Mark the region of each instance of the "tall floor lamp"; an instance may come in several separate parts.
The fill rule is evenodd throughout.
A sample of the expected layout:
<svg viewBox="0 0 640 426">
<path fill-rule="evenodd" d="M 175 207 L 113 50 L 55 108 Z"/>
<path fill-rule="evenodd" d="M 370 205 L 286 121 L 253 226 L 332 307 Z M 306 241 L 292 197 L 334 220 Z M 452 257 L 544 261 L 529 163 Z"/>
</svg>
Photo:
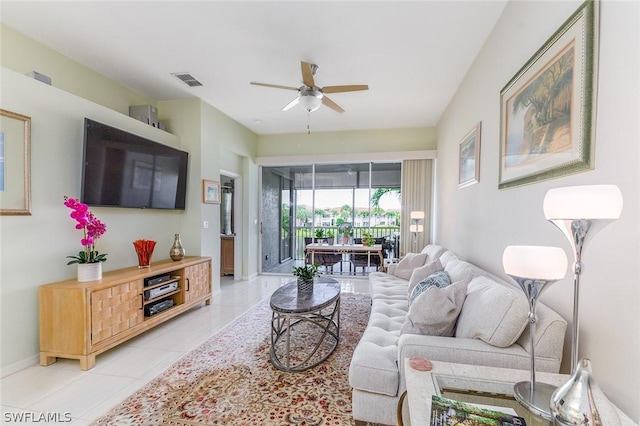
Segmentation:
<svg viewBox="0 0 640 426">
<path fill-rule="evenodd" d="M 424 219 L 425 215 L 424 211 L 411 211 L 410 216 L 411 220 L 410 231 L 413 235 L 414 253 L 418 253 L 418 234 L 423 232 L 423 226 L 420 222 Z"/>
<path fill-rule="evenodd" d="M 543 206 L 545 217 L 560 229 L 570 242 L 574 253 L 574 286 L 573 319 L 571 362 L 571 371 L 575 372 L 578 361 L 579 315 L 579 281 L 583 270 L 582 255 L 587 239 L 591 239 L 600 230 L 620 217 L 623 205 L 623 197 L 618 187 L 614 185 L 587 185 L 550 189 L 545 196 Z"/>
<path fill-rule="evenodd" d="M 566 254 L 561 248 L 541 246 L 508 246 L 503 252 L 503 263 L 504 271 L 515 280 L 526 295 L 529 305 L 530 348 L 531 364 L 531 377 L 530 381 L 517 382 L 514 386 L 514 395 L 517 400 L 530 411 L 551 421 L 550 404 L 551 397 L 556 387 L 546 383 L 536 382 L 535 371 L 535 340 L 537 316 L 536 311 L 536 304 L 541 293 L 550 285 L 566 276 L 568 264 Z"/>
</svg>

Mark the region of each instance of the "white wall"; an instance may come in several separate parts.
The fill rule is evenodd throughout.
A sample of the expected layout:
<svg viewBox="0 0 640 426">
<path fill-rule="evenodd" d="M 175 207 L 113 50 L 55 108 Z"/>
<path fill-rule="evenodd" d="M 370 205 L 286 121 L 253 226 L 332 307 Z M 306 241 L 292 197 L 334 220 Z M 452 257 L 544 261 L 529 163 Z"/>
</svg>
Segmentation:
<svg viewBox="0 0 640 426">
<path fill-rule="evenodd" d="M 241 242 L 243 251 L 242 274 L 243 279 L 255 275 L 258 267 L 258 256 L 257 245 L 258 231 L 250 214 L 258 212 L 259 193 L 257 173 L 257 166 L 254 161 L 257 152 L 258 136 L 208 104 L 203 103 L 202 118 L 203 135 L 202 139 L 203 159 L 203 178 L 219 181 L 220 175 L 220 169 L 229 166 L 241 166 L 241 170 L 233 170 L 242 176 L 242 187 L 236 191 L 241 198 L 243 218 L 236 241 Z M 217 259 L 219 263 L 219 256 L 220 232 L 219 228 L 220 218 L 220 205 L 215 205 L 215 234 Z M 222 159 L 228 159 L 230 163 L 225 163 Z"/>
<path fill-rule="evenodd" d="M 128 116 L 129 106 L 155 104 L 154 102 L 138 93 L 124 87 L 100 74 L 27 37 L 5 25 L 0 23 L 0 48 L 2 65 L 21 74 L 36 71 L 50 77 L 54 86 L 65 91 L 105 106 Z"/>
<path fill-rule="evenodd" d="M 433 150 L 436 146 L 436 133 L 434 128 L 404 128 L 396 129 L 358 130 L 334 132 L 319 132 L 271 135 L 259 135 L 258 157 L 273 157 L 320 154 L 376 153 L 394 151 L 412 151 Z"/>
<path fill-rule="evenodd" d="M 152 239 L 158 242 L 153 258 L 166 259 L 175 233 L 180 233 L 188 255 L 211 256 L 213 261 L 213 291 L 219 291 L 219 205 L 202 204 L 202 178 L 219 180 L 220 149 L 231 147 L 242 153 L 238 160 L 247 187 L 245 201 L 248 210 L 256 213 L 259 199 L 257 169 L 250 156 L 255 155 L 257 136 L 212 107 L 197 99 L 159 102 L 161 116 L 174 134 L 157 129 L 120 113 L 2 67 L 0 108 L 32 117 L 31 149 L 32 216 L 0 216 L 0 255 L 1 333 L 2 337 L 1 360 L 2 373 L 6 374 L 36 362 L 39 349 L 38 338 L 38 307 L 37 290 L 40 285 L 75 277 L 75 266 L 67 266 L 65 256 L 75 254 L 80 250 L 78 234 L 63 202 L 64 195 L 80 196 L 83 119 L 87 117 L 189 152 L 189 171 L 186 211 L 168 211 L 107 208 L 92 208 L 93 212 L 107 225 L 107 233 L 98 243 L 98 250 L 110 254 L 102 269 L 108 271 L 133 265 L 137 262 L 131 241 L 139 238 Z M 257 227 L 252 223 L 245 234 L 246 274 L 255 274 L 257 270 Z M 209 221 L 209 228 L 203 229 L 202 222 Z"/>
<path fill-rule="evenodd" d="M 549 2 L 515 1 L 508 4 L 501 18 L 438 125 L 437 196 L 436 243 L 446 246 L 465 258 L 503 276 L 501 258 L 505 246 L 515 244 L 551 245 L 565 248 L 569 259 L 573 258 L 569 244 L 555 227 L 544 219 L 542 201 L 547 189 L 561 186 L 608 183 L 619 185 L 624 197 L 624 209 L 621 218 L 600 232 L 585 249 L 583 259 L 585 266 L 581 280 L 579 356 L 592 359 L 594 377 L 609 397 L 637 423 L 640 418 L 640 276 L 640 213 L 639 209 L 640 177 L 638 171 L 639 150 L 640 38 L 640 6 L 639 2 L 605 1 L 601 3 L 600 58 L 594 170 L 512 189 L 498 190 L 498 169 L 500 126 L 500 91 L 527 61 L 577 8 L 581 2 Z M 481 120 L 482 125 L 480 184 L 458 190 L 457 183 L 459 142 Z M 570 322 L 572 317 L 573 278 L 569 276 L 550 287 L 540 300 L 554 308 Z M 567 333 L 562 371 L 569 371 L 571 323 Z"/>
<path fill-rule="evenodd" d="M 35 361 L 38 353 L 38 307 L 37 290 L 40 285 L 76 276 L 75 266 L 66 266 L 66 256 L 76 254 L 80 249 L 80 236 L 63 203 L 63 196 L 79 197 L 80 193 L 84 116 L 183 150 L 177 137 L 116 112 L 2 67 L 0 108 L 31 117 L 31 142 L 32 214 L 28 216 L 0 216 L 1 274 L 1 305 L 2 367 Z M 131 242 L 139 238 L 153 239 L 158 242 L 153 259 L 167 258 L 173 239 L 173 234 L 181 232 L 181 222 L 184 212 L 109 208 L 92 208 L 92 212 L 107 225 L 107 233 L 98 241 L 97 249 L 108 254 L 108 260 L 103 266 L 105 271 L 136 265 L 137 259 Z"/>
</svg>

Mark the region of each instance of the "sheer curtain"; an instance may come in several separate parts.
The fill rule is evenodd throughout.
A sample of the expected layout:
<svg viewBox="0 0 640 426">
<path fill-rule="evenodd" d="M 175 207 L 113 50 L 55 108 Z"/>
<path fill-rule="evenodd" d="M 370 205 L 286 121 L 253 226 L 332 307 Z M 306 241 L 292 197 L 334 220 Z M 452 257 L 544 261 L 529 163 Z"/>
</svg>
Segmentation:
<svg viewBox="0 0 640 426">
<path fill-rule="evenodd" d="M 404 160 L 402 164 L 402 176 L 401 189 L 402 199 L 401 224 L 400 254 L 403 255 L 410 252 L 420 252 L 426 243 L 430 242 L 431 216 L 432 184 L 432 160 L 423 159 L 425 160 Z M 410 231 L 410 226 L 414 223 L 411 219 L 411 211 L 419 211 L 424 212 L 424 219 L 420 220 L 419 224 L 422 228 L 422 232 L 417 233 L 417 250 L 414 239 L 415 234 Z"/>
</svg>

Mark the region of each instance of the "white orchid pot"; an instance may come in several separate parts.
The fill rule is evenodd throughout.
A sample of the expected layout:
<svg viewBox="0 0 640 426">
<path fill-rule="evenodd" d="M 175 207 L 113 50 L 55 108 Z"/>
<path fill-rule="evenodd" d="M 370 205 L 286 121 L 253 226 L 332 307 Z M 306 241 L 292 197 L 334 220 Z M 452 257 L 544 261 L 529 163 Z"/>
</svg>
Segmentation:
<svg viewBox="0 0 640 426">
<path fill-rule="evenodd" d="M 100 280 L 102 277 L 102 262 L 96 262 L 94 263 L 81 263 L 77 264 L 77 282 L 84 282 Z"/>
</svg>

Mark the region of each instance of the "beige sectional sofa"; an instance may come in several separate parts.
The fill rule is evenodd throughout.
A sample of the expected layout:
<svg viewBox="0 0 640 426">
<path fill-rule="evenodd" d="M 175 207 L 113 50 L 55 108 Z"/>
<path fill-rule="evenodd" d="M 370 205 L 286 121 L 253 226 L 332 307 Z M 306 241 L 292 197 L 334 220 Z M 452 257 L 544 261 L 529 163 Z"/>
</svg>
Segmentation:
<svg viewBox="0 0 640 426">
<path fill-rule="evenodd" d="M 397 401 L 405 389 L 403 363 L 404 358 L 417 357 L 450 362 L 530 370 L 530 337 L 528 323 L 528 302 L 520 288 L 460 259 L 451 251 L 437 245 L 427 245 L 421 254 L 408 255 L 399 263 L 391 266 L 387 272 L 370 273 L 369 279 L 372 301 L 372 309 L 368 325 L 354 352 L 349 371 L 349 377 L 353 399 L 353 416 L 355 420 L 390 425 L 395 424 Z M 559 372 L 567 323 L 563 318 L 540 301 L 537 305 L 537 317 L 535 343 L 536 371 Z M 450 279 L 451 285 L 441 288 L 430 282 L 434 276 L 442 276 L 442 269 Z M 416 286 L 425 287 L 427 288 L 409 303 L 411 293 Z"/>
</svg>

